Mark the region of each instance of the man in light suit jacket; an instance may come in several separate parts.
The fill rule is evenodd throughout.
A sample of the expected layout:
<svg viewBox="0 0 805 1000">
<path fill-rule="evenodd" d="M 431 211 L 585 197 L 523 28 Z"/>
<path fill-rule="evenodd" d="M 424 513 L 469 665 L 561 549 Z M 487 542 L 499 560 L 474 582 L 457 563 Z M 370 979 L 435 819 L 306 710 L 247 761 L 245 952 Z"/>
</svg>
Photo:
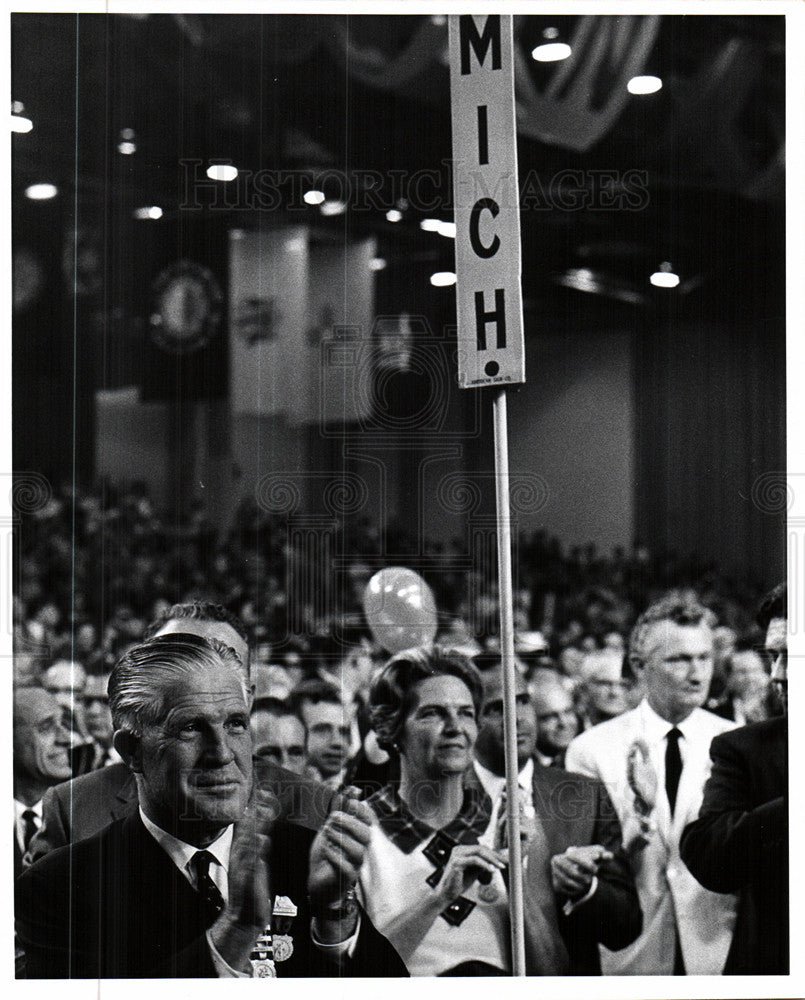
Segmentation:
<svg viewBox="0 0 805 1000">
<path fill-rule="evenodd" d="M 697 816 L 710 767 L 709 750 L 712 739 L 735 725 L 702 709 L 712 677 L 713 635 L 710 615 L 692 592 L 673 591 L 647 609 L 638 620 L 630 638 L 629 661 L 643 687 L 644 697 L 636 709 L 592 728 L 572 742 L 567 752 L 566 768 L 603 780 L 618 813 L 643 912 L 643 932 L 633 944 L 614 954 L 602 948 L 602 970 L 605 975 L 721 974 L 732 940 L 736 909 L 736 897 L 707 891 L 694 878 L 679 856 L 679 841 L 686 824 Z"/>
</svg>

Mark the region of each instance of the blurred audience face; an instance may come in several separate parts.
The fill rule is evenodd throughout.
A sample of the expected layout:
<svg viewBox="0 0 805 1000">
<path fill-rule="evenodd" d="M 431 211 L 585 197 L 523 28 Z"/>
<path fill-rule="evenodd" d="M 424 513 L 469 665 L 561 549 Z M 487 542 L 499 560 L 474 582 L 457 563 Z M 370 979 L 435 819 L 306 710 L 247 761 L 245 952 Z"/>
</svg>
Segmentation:
<svg viewBox="0 0 805 1000">
<path fill-rule="evenodd" d="M 559 655 L 560 668 L 565 675 L 576 678 L 579 675 L 584 657 L 584 654 L 572 645 L 563 649 Z"/>
<path fill-rule="evenodd" d="M 90 623 L 85 623 L 80 626 L 75 635 L 75 646 L 78 653 L 83 656 L 87 656 L 94 651 L 97 645 L 97 633 L 95 627 Z"/>
<path fill-rule="evenodd" d="M 767 687 L 769 680 L 760 655 L 753 650 L 744 650 L 732 654 L 730 658 L 730 669 L 726 679 L 726 685 L 729 692 L 735 697 L 744 698 L 761 693 Z"/>
<path fill-rule="evenodd" d="M 307 744 L 309 761 L 325 779 L 336 775 L 343 769 L 349 756 L 350 740 L 350 722 L 348 710 L 344 705 L 332 702 L 321 701 L 316 704 L 304 702 L 300 710 L 308 736 Z"/>
<path fill-rule="evenodd" d="M 592 654 L 587 659 L 583 667 L 587 697 L 587 710 L 593 724 L 620 715 L 630 707 L 628 697 L 628 682 L 622 678 L 622 655 L 614 650 L 603 650 Z"/>
<path fill-rule="evenodd" d="M 577 734 L 579 726 L 578 719 L 574 709 L 571 695 L 558 682 L 538 686 L 533 693 L 537 729 L 536 748 L 543 756 L 552 757 L 565 751 L 572 740 Z"/>
<path fill-rule="evenodd" d="M 713 674 L 713 631 L 706 623 L 682 624 L 666 619 L 653 623 L 645 641 L 645 661 L 635 668 L 641 678 L 646 696 L 652 709 L 665 720 L 674 723 L 681 722 L 705 702 Z"/>
<path fill-rule="evenodd" d="M 293 714 L 277 715 L 266 710 L 258 709 L 251 714 L 250 723 L 254 749 L 254 755 L 266 759 L 297 774 L 303 774 L 307 765 L 306 737 L 304 724 Z"/>
<path fill-rule="evenodd" d="M 86 674 L 82 665 L 65 660 L 54 664 L 43 673 L 43 685 L 46 690 L 53 695 L 62 710 L 62 720 L 65 725 L 71 725 L 71 716 L 80 714 L 86 680 Z"/>
<path fill-rule="evenodd" d="M 87 732 L 98 743 L 106 749 L 112 745 L 113 727 L 111 711 L 109 707 L 106 686 L 108 682 L 108 677 L 89 677 L 87 681 L 84 702 L 84 718 Z"/>
<path fill-rule="evenodd" d="M 62 725 L 62 709 L 53 695 L 41 688 L 33 687 L 19 689 L 14 696 L 13 754 L 15 783 L 24 783 L 39 790 L 38 799 L 46 788 L 71 777 L 69 750 L 71 741 L 69 731 Z"/>
<path fill-rule="evenodd" d="M 476 749 L 476 754 L 482 763 L 495 773 L 502 774 L 505 768 L 504 730 L 503 721 L 503 693 L 502 678 L 498 671 L 486 671 L 483 677 L 483 697 Z M 515 675 L 515 684 L 518 768 L 522 768 L 535 751 L 537 734 L 536 715 L 525 680 L 520 674 Z"/>
</svg>

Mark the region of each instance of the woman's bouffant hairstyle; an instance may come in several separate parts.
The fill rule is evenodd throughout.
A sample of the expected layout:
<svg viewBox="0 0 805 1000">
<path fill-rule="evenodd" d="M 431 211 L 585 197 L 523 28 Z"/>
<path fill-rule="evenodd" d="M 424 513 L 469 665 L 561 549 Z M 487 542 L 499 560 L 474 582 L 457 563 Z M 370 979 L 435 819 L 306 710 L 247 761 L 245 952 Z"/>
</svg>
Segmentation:
<svg viewBox="0 0 805 1000">
<path fill-rule="evenodd" d="M 225 644 L 213 639 L 205 639 L 193 634 L 174 633 L 156 637 L 133 646 L 125 652 L 113 669 L 108 684 L 109 704 L 115 729 L 127 731 L 141 737 L 145 726 L 159 724 L 166 715 L 165 694 L 170 685 L 176 682 L 178 676 L 210 667 L 229 669 L 236 675 L 247 701 L 247 693 L 242 674 L 242 666 L 235 651 Z"/>
<path fill-rule="evenodd" d="M 470 691 L 477 718 L 480 714 L 483 687 L 479 672 L 468 658 L 456 652 L 434 647 L 429 649 L 417 648 L 401 651 L 393 656 L 372 682 L 369 697 L 371 724 L 377 736 L 378 743 L 383 749 L 399 751 L 399 743 L 405 722 L 416 703 L 415 688 L 417 683 L 428 678 L 445 675 L 455 676 L 463 682 Z"/>
</svg>

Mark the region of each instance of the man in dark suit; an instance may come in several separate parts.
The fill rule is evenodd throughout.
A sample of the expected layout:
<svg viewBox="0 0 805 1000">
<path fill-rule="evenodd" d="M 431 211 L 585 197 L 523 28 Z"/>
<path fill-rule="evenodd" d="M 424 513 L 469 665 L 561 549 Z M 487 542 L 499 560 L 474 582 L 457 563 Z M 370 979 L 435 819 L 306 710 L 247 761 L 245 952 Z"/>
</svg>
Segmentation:
<svg viewBox="0 0 805 1000">
<path fill-rule="evenodd" d="M 42 801 L 42 821 L 28 848 L 24 863 L 30 865 L 58 847 L 84 839 L 99 831 L 113 821 L 137 809 L 137 790 L 132 771 L 122 763 L 116 763 L 56 786 L 48 791 Z M 318 829 L 326 817 L 333 799 L 333 790 L 295 774 L 268 761 L 255 763 L 257 782 L 275 797 L 277 816 L 313 830 Z M 192 602 L 173 606 L 147 630 L 148 636 L 170 634 L 179 631 L 219 640 L 232 648 L 240 658 L 247 683 L 251 685 L 249 670 L 249 649 L 243 624 L 220 606 L 205 602 Z"/>
<path fill-rule="evenodd" d="M 681 840 L 681 858 L 701 885 L 715 892 L 738 893 L 739 901 L 734 935 L 723 974 L 788 974 L 789 968 L 788 881 L 787 718 L 779 717 L 730 731 L 715 738 L 711 745 L 712 771 L 706 785 L 698 819 L 686 827 Z M 774 589 L 763 602 L 757 621 L 766 634 L 766 648 L 772 662 L 772 678 L 787 708 L 787 592 L 784 584 Z"/>
<path fill-rule="evenodd" d="M 344 799 L 339 815 L 339 843 L 315 844 L 308 869 L 312 834 L 276 821 L 268 793 L 253 785 L 247 690 L 234 651 L 219 642 L 181 633 L 162 636 L 131 648 L 114 668 L 108 689 L 115 725 L 115 747 L 136 777 L 139 809 L 83 842 L 54 851 L 23 874 L 17 886 L 17 929 L 28 978 L 123 978 L 294 975 L 404 975 L 404 967 L 394 951 L 340 888 L 356 879 L 371 822 L 363 804 Z"/>
<path fill-rule="evenodd" d="M 19 687 L 14 694 L 13 717 L 13 775 L 15 816 L 14 839 L 14 877 L 21 872 L 23 855 L 42 820 L 42 799 L 49 787 L 64 780 L 70 773 L 70 732 L 62 724 L 62 709 L 52 694 L 40 687 Z"/>
<path fill-rule="evenodd" d="M 569 975 L 601 975 L 598 942 L 613 950 L 627 946 L 641 933 L 642 915 L 630 870 L 622 849 L 620 824 L 604 786 L 598 781 L 554 767 L 544 767 L 535 757 L 536 715 L 523 677 L 516 678 L 518 781 L 521 791 L 521 833 L 528 858 L 526 882 L 526 937 L 531 919 L 538 920 L 543 937 L 557 927 L 566 955 L 563 965 Z M 506 810 L 502 801 L 505 773 L 502 710 L 502 678 L 499 670 L 486 670 L 484 674 L 484 695 L 473 767 L 466 780 L 468 786 L 480 785 L 490 795 L 501 824 Z M 552 899 L 537 899 L 552 892 Z"/>
</svg>

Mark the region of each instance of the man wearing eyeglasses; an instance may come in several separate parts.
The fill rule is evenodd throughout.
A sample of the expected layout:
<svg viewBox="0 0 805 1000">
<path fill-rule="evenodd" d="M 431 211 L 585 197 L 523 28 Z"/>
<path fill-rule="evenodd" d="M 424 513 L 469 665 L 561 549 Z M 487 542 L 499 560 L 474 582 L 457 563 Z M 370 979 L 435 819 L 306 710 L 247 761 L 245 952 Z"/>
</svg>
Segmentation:
<svg viewBox="0 0 805 1000">
<path fill-rule="evenodd" d="M 786 974 L 789 970 L 787 748 L 787 717 L 783 716 L 741 727 L 717 737 L 711 744 L 712 771 L 706 786 L 698 819 L 686 827 L 681 842 L 681 858 L 699 882 L 711 891 L 739 893 L 739 903 L 733 940 L 723 974 Z M 758 623 L 765 632 L 765 647 L 771 663 L 771 678 L 787 711 L 787 585 L 781 584 L 767 595 L 758 614 Z"/>
</svg>

